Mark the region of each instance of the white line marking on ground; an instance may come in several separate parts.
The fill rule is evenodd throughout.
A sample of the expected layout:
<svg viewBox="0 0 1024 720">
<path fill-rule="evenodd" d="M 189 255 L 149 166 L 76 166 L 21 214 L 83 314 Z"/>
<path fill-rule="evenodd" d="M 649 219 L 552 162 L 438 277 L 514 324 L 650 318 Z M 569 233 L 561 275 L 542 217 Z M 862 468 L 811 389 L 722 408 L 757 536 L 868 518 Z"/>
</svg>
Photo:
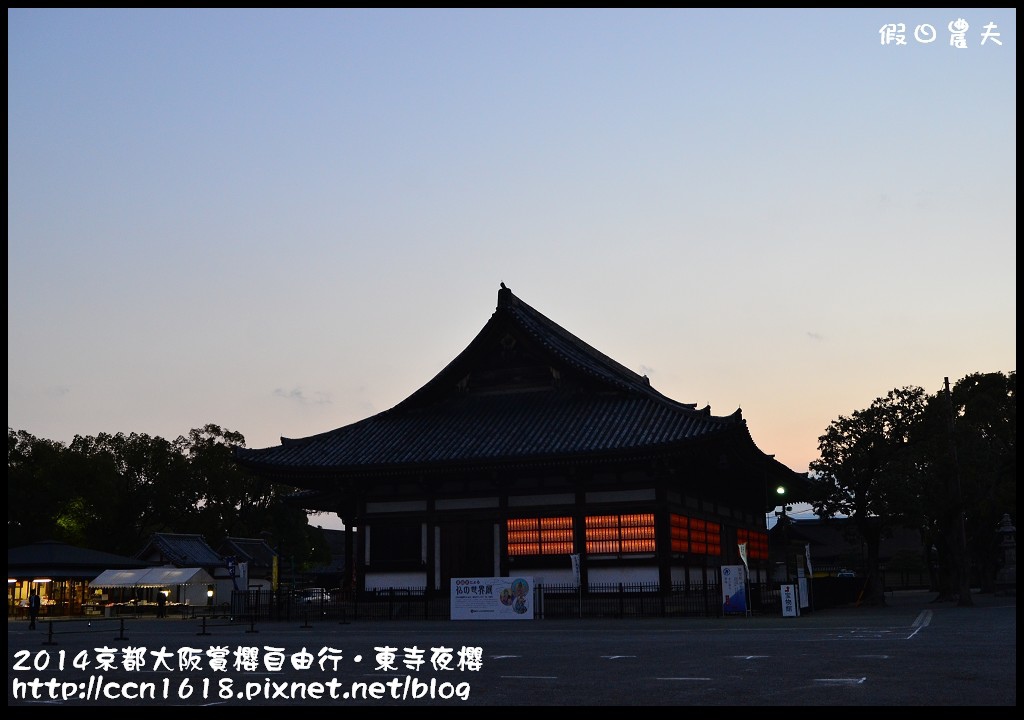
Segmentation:
<svg viewBox="0 0 1024 720">
<path fill-rule="evenodd" d="M 708 677 L 657 677 L 656 680 L 673 681 L 709 681 L 712 679 Z"/>
<path fill-rule="evenodd" d="M 921 630 L 929 625 L 933 615 L 932 610 L 923 610 L 915 620 L 912 626 L 914 630 L 906 639 L 911 639 Z"/>
<path fill-rule="evenodd" d="M 859 684 L 866 682 L 866 677 L 860 678 L 827 678 L 815 679 L 816 682 L 831 684 L 842 684 L 846 685 Z"/>
</svg>

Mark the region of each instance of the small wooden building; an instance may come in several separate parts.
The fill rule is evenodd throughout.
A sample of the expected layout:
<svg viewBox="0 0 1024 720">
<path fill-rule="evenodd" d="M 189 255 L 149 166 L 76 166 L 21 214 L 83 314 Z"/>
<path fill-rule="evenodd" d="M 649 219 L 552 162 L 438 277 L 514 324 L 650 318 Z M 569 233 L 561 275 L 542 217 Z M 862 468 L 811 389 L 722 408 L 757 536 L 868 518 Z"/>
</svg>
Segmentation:
<svg viewBox="0 0 1024 720">
<path fill-rule="evenodd" d="M 90 581 L 107 568 L 132 568 L 138 565 L 137 559 L 50 540 L 8 549 L 8 616 L 22 616 L 27 613 L 28 597 L 33 590 L 39 592 L 42 602 L 41 615 L 82 615 L 93 601 L 90 591 Z"/>
<path fill-rule="evenodd" d="M 755 446 L 740 410 L 725 416 L 661 395 L 647 380 L 586 343 L 521 300 L 502 284 L 495 311 L 471 343 L 429 382 L 393 408 L 344 427 L 262 449 L 238 448 L 235 460 L 251 471 L 302 491 L 295 497 L 307 509 L 337 512 L 346 525 L 346 552 L 356 589 L 402 587 L 447 593 L 451 578 L 531 575 L 537 582 L 574 583 L 572 555 L 579 554 L 579 575 L 584 588 L 612 582 L 654 583 L 666 589 L 675 584 L 717 582 L 720 566 L 741 563 L 739 544 L 744 544 L 753 579 L 767 580 L 769 568 L 765 512 L 776 505 L 776 487 L 787 487 L 787 503 L 801 500 L 808 481 Z"/>
<path fill-rule="evenodd" d="M 237 590 L 270 589 L 273 587 L 275 567 L 277 563 L 277 552 L 262 538 L 226 537 L 219 546 L 217 552 L 223 558 L 229 581 L 233 581 L 232 589 Z M 219 571 L 218 577 L 223 577 L 224 573 Z M 244 566 L 244 579 L 241 571 Z M 231 575 L 234 567 L 235 574 Z"/>
<path fill-rule="evenodd" d="M 211 604 L 217 604 L 229 601 L 233 591 L 247 589 L 244 581 L 240 584 L 236 578 L 230 574 L 228 560 L 207 543 L 205 537 L 199 534 L 183 533 L 154 532 L 136 557 L 152 566 L 173 566 L 179 568 L 201 568 L 214 580 L 209 588 L 202 588 L 203 598 Z M 200 592 L 193 587 L 188 591 L 193 594 Z M 212 596 L 205 596 L 208 590 L 213 590 Z M 190 595 L 190 602 L 195 602 L 194 598 Z"/>
</svg>

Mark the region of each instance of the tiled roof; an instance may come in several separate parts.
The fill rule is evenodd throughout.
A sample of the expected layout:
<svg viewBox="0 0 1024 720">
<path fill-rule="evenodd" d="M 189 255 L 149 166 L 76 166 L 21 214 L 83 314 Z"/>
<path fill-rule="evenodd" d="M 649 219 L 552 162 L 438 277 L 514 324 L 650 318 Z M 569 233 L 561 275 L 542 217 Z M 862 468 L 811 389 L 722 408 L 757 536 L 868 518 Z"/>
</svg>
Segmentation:
<svg viewBox="0 0 1024 720">
<path fill-rule="evenodd" d="M 597 381 L 604 389 L 624 391 L 646 396 L 684 408 L 695 409 L 695 404 L 682 404 L 670 399 L 651 388 L 648 378 L 632 371 L 583 341 L 514 295 L 504 284 L 499 292 L 497 307 L 490 320 L 466 349 L 432 380 L 397 407 L 411 404 L 440 387 L 446 392 L 453 376 L 458 377 L 471 370 L 487 344 L 501 343 L 510 330 L 520 331 L 548 354 L 551 362 L 571 369 Z"/>
<path fill-rule="evenodd" d="M 328 433 L 301 440 L 288 440 L 278 448 L 241 455 L 253 461 L 295 467 L 361 467 L 519 459 L 644 448 L 698 437 L 735 425 L 733 421 L 660 403 L 644 396 L 582 396 L 572 393 L 540 392 L 528 394 L 468 397 L 409 412 L 386 412 Z"/>
<path fill-rule="evenodd" d="M 8 566 L 33 565 L 42 565 L 60 567 L 99 567 L 108 568 L 135 567 L 139 564 L 136 559 L 115 554 L 78 547 L 55 541 L 43 541 L 8 549 Z"/>
<path fill-rule="evenodd" d="M 519 299 L 503 286 L 499 292 L 497 309 L 471 344 L 425 386 L 391 409 L 349 425 L 303 439 L 282 439 L 282 445 L 261 449 L 237 449 L 238 462 L 260 472 L 327 472 L 361 474 L 415 467 L 419 470 L 462 464 L 502 462 L 537 462 L 551 459 L 668 449 L 709 437 L 738 434 L 752 444 L 739 410 L 728 416 L 712 416 L 709 407 L 701 409 L 668 398 L 652 388 L 648 380 L 601 353 Z M 523 385 L 473 386 L 473 379 L 497 368 L 488 378 L 500 375 L 503 360 L 512 346 L 539 374 Z"/>
<path fill-rule="evenodd" d="M 28 577 L 77 578 L 90 579 L 103 570 L 113 568 L 128 568 L 137 567 L 138 559 L 69 545 L 54 541 L 43 541 L 27 545 L 8 549 L 8 569 L 9 577 Z"/>
<path fill-rule="evenodd" d="M 223 557 L 234 556 L 238 561 L 250 563 L 252 566 L 271 567 L 275 552 L 265 540 L 257 538 L 241 538 L 227 537 L 221 545 L 220 552 Z"/>
<path fill-rule="evenodd" d="M 223 558 L 208 545 L 202 535 L 196 534 L 154 533 L 146 547 L 136 555 L 142 559 L 156 552 L 165 560 L 179 566 L 191 566 L 208 567 L 223 564 Z"/>
</svg>

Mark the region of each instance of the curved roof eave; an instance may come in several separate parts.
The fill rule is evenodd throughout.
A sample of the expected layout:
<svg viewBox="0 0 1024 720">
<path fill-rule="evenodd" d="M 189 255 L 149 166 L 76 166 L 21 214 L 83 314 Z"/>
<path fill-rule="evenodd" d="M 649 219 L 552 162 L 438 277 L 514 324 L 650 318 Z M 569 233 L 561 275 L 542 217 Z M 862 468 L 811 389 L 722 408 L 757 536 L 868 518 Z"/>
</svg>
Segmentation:
<svg viewBox="0 0 1024 720">
<path fill-rule="evenodd" d="M 475 458 L 421 462 L 323 465 L 283 464 L 252 459 L 238 459 L 239 464 L 255 473 L 267 476 L 289 485 L 314 489 L 328 489 L 320 483 L 334 483 L 345 478 L 357 481 L 378 478 L 421 477 L 451 473 L 484 472 L 501 472 L 524 468 L 550 468 L 577 465 L 604 465 L 682 456 L 695 452 L 699 452 L 720 442 L 749 441 L 745 423 L 723 427 L 718 432 L 704 434 L 698 437 L 629 448 L 614 447 L 586 452 L 578 452 Z M 750 441 L 749 450 L 784 469 L 770 456 L 764 455 Z"/>
<path fill-rule="evenodd" d="M 695 404 L 678 402 L 651 388 L 648 378 L 632 371 L 587 344 L 522 301 L 502 284 L 495 312 L 470 344 L 430 381 L 394 407 L 343 427 L 301 438 L 282 437 L 280 446 L 259 449 L 235 448 L 235 461 L 255 472 L 284 479 L 399 474 L 465 467 L 558 462 L 563 457 L 585 462 L 615 454 L 659 453 L 672 444 L 693 445 L 705 437 L 718 437 L 731 428 L 747 427 L 739 409 L 727 416 L 713 417 L 710 406 L 697 410 Z M 456 391 L 459 379 L 475 368 L 475 363 L 509 328 L 530 339 L 540 355 L 597 383 L 585 392 L 552 389 L 469 395 Z"/>
</svg>

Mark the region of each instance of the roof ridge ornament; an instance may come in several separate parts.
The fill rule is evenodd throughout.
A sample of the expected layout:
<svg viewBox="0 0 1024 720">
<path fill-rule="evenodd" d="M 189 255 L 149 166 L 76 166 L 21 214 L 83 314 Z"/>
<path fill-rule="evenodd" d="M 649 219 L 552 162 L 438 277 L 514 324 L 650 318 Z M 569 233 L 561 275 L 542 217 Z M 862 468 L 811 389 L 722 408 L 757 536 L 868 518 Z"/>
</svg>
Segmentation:
<svg viewBox="0 0 1024 720">
<path fill-rule="evenodd" d="M 511 289 L 506 286 L 504 282 L 500 282 L 500 288 L 498 294 L 498 300 L 497 305 L 499 308 L 504 307 L 510 307 L 513 303 L 513 297 Z"/>
</svg>

